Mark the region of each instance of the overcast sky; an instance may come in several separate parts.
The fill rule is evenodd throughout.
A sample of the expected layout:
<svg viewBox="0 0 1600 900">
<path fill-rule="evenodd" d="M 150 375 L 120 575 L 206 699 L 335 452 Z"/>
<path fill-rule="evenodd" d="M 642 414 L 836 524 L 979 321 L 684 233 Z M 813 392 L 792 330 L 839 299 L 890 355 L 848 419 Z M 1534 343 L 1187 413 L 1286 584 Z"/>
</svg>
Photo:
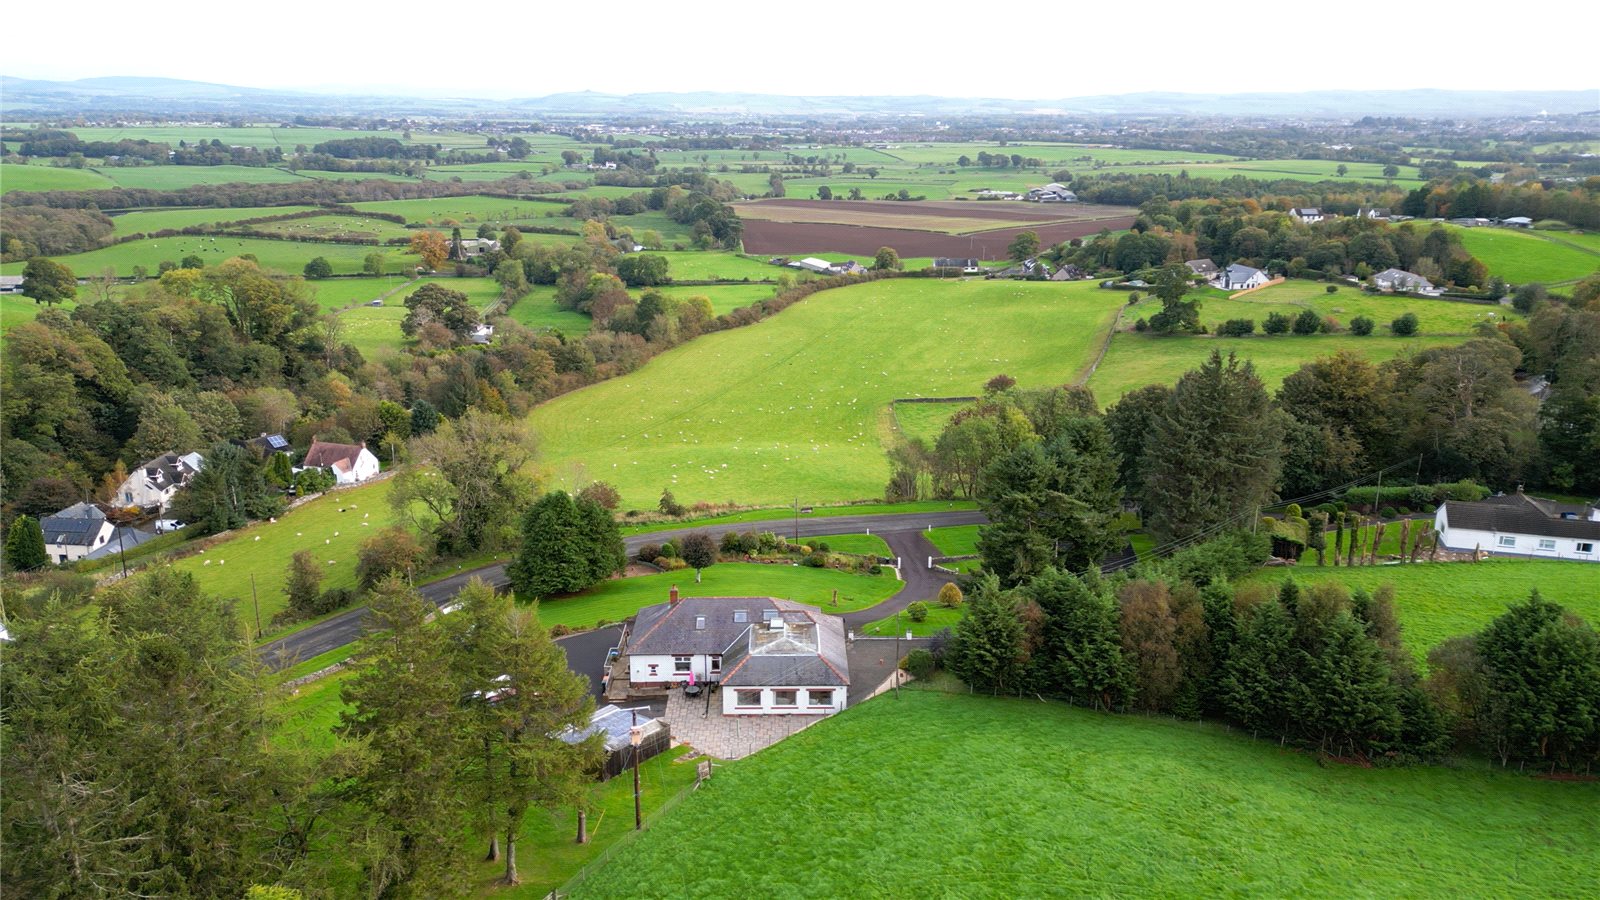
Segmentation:
<svg viewBox="0 0 1600 900">
<path fill-rule="evenodd" d="M 1216 3 L 981 4 L 869 0 L 840 4 L 734 2 L 723 0 L 641 3 L 502 3 L 428 2 L 273 4 L 221 3 L 160 10 L 125 0 L 80 0 L 63 8 L 49 3 L 12 3 L 0 74 L 58 80 L 111 75 L 161 76 L 263 88 L 324 89 L 496 98 L 591 90 L 613 93 L 716 90 L 792 94 L 985 96 L 1030 99 L 1151 91 L 1212 92 L 1397 89 L 1594 89 L 1600 86 L 1592 40 L 1600 21 L 1600 3 L 1561 0 L 1526 7 L 1547 28 L 1506 9 L 1476 11 L 1459 3 L 1350 0 L 1337 4 L 1287 3 L 1280 0 L 1222 0 Z"/>
</svg>

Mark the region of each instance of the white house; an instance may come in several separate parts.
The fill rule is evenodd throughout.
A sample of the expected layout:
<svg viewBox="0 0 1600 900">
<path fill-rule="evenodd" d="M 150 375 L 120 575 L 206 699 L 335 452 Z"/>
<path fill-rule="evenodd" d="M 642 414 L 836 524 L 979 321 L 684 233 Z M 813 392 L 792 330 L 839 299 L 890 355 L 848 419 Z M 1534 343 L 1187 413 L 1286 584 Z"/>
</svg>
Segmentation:
<svg viewBox="0 0 1600 900">
<path fill-rule="evenodd" d="M 1419 275 L 1395 268 L 1390 268 L 1372 275 L 1370 280 L 1374 287 L 1386 292 L 1402 291 L 1409 292 L 1426 292 L 1434 290 L 1434 285 L 1427 279 Z"/>
<path fill-rule="evenodd" d="M 1030 189 L 1023 198 L 1032 202 L 1075 202 L 1077 198 L 1075 193 L 1062 184 L 1053 182 L 1042 187 Z"/>
<path fill-rule="evenodd" d="M 177 491 L 188 484 L 203 466 L 203 459 L 199 453 L 192 452 L 184 455 L 168 453 L 143 463 L 133 471 L 118 489 L 117 500 L 119 505 L 164 511 Z"/>
<path fill-rule="evenodd" d="M 494 326 L 482 323 L 476 326 L 469 336 L 469 342 L 476 344 L 487 344 L 491 343 L 494 332 Z"/>
<path fill-rule="evenodd" d="M 499 250 L 501 245 L 499 240 L 484 238 L 470 238 L 460 241 L 461 254 L 463 259 L 470 259 L 487 252 Z"/>
<path fill-rule="evenodd" d="M 1291 208 L 1288 213 L 1303 224 L 1308 224 L 1321 221 L 1326 217 L 1323 211 L 1318 208 Z"/>
<path fill-rule="evenodd" d="M 376 456 L 362 444 L 341 444 L 314 440 L 302 463 L 302 468 L 328 468 L 334 476 L 337 484 L 342 485 L 358 483 L 376 476 L 380 470 L 380 462 Z"/>
<path fill-rule="evenodd" d="M 53 562 L 64 563 L 85 558 L 93 551 L 106 545 L 115 528 L 99 508 L 87 502 L 80 502 L 40 520 L 46 553 Z"/>
<path fill-rule="evenodd" d="M 1436 510 L 1434 523 L 1441 545 L 1451 550 L 1465 552 L 1481 550 L 1497 555 L 1600 561 L 1600 507 L 1561 503 L 1527 496 L 1520 491 L 1514 494 L 1501 495 L 1478 502 L 1448 501 Z"/>
<path fill-rule="evenodd" d="M 1218 286 L 1224 290 L 1243 290 L 1262 286 L 1270 280 L 1268 274 L 1264 271 L 1236 263 L 1228 266 L 1221 274 L 1217 282 Z"/>
<path fill-rule="evenodd" d="M 1370 207 L 1358 207 L 1357 218 L 1373 220 L 1387 220 L 1391 218 L 1391 210 L 1388 208 Z"/>
<path fill-rule="evenodd" d="M 20 275 L 0 275 L 0 293 L 20 293 L 24 281 L 24 277 Z"/>
<path fill-rule="evenodd" d="M 828 715 L 846 708 L 849 682 L 843 621 L 804 604 L 773 598 L 743 597 L 680 598 L 674 586 L 666 603 L 643 608 L 622 639 L 630 684 L 636 688 L 668 688 L 690 683 L 719 682 L 723 711 L 726 715 Z"/>
</svg>

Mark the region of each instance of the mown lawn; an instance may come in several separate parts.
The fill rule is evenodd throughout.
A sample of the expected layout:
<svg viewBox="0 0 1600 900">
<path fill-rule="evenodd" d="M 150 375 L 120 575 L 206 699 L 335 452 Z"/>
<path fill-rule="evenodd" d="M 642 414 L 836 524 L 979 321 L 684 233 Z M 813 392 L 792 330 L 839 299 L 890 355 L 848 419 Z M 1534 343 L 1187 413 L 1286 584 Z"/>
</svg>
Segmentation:
<svg viewBox="0 0 1600 900">
<path fill-rule="evenodd" d="M 1095 713 L 1054 703 L 908 690 L 855 707 L 749 758 L 727 765 L 666 820 L 627 848 L 573 891 L 572 897 L 746 897 L 755 885 L 762 897 L 1084 896 L 1578 896 L 1591 894 L 1600 860 L 1600 785 L 1539 780 L 1482 766 L 1369 769 L 1331 765 L 1215 725 Z"/>
<path fill-rule="evenodd" d="M 858 534 L 840 534 L 806 538 L 805 542 L 813 546 L 820 542 L 827 543 L 831 552 L 888 557 L 892 555 L 886 542 L 878 535 Z"/>
<path fill-rule="evenodd" d="M 928 531 L 924 534 L 944 556 L 957 556 L 977 553 L 977 542 L 982 525 L 966 525 L 935 528 Z"/>
<path fill-rule="evenodd" d="M 930 636 L 946 628 L 954 629 L 965 613 L 966 605 L 954 608 L 947 608 L 930 601 L 928 614 L 924 622 L 913 622 L 907 613 L 901 613 L 898 617 L 888 616 L 870 623 L 862 629 L 862 633 L 869 635 L 882 636 L 904 635 L 908 630 L 913 636 L 920 637 Z"/>
<path fill-rule="evenodd" d="M 1395 604 L 1407 646 L 1421 661 L 1432 647 L 1449 638 L 1476 632 L 1511 605 L 1524 600 L 1535 587 L 1545 598 L 1563 604 L 1593 624 L 1600 624 L 1600 565 L 1585 562 L 1493 559 L 1478 563 L 1444 562 L 1378 566 L 1326 567 L 1303 564 L 1292 569 L 1264 571 L 1252 577 L 1274 584 L 1289 576 L 1304 584 L 1333 580 L 1372 591 L 1387 583 L 1395 587 Z"/>
<path fill-rule="evenodd" d="M 547 626 L 564 625 L 576 629 L 591 628 L 603 622 L 619 622 L 633 615 L 642 607 L 667 601 L 671 587 L 676 584 L 682 597 L 776 597 L 811 604 L 829 613 L 846 613 L 873 606 L 899 591 L 900 583 L 890 571 L 876 576 L 799 566 L 726 562 L 704 569 L 701 583 L 696 583 L 693 569 L 608 581 L 588 592 L 539 602 L 539 616 Z M 838 605 L 833 604 L 834 590 L 838 592 Z"/>
<path fill-rule="evenodd" d="M 815 507 L 797 513 L 799 519 L 829 518 L 847 516 L 892 514 L 909 514 L 966 510 L 976 509 L 975 501 L 957 500 L 917 501 L 897 503 L 871 503 Z M 624 526 L 622 530 L 625 535 L 700 526 L 711 526 L 786 519 L 794 515 L 794 508 L 774 506 L 690 520 L 654 523 L 649 525 Z"/>
<path fill-rule="evenodd" d="M 545 461 L 554 468 L 581 460 L 591 477 L 614 483 L 623 495 L 623 508 L 653 508 L 664 487 L 671 487 L 680 502 L 783 503 L 799 494 L 803 504 L 880 497 L 890 472 L 883 447 L 894 438 L 887 405 L 902 397 L 972 395 L 994 374 L 1006 372 L 1028 387 L 1062 384 L 1078 376 L 1092 358 L 1123 297 L 1084 284 L 934 281 L 904 278 L 820 292 L 761 324 L 705 336 L 656 358 L 636 372 L 556 398 L 533 411 L 530 421 L 545 442 Z"/>
</svg>

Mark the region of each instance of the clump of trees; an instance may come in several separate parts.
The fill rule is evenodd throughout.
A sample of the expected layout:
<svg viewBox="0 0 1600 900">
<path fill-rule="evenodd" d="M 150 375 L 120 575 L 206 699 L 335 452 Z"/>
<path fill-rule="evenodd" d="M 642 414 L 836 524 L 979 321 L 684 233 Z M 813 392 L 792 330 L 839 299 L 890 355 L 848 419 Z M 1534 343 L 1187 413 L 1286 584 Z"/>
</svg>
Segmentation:
<svg viewBox="0 0 1600 900">
<path fill-rule="evenodd" d="M 626 564 L 626 554 L 617 523 L 603 506 L 580 495 L 576 500 L 561 490 L 546 494 L 526 510 L 521 519 L 522 543 L 514 559 L 507 567 L 507 575 L 519 598 L 538 599 L 581 591 L 601 582 L 622 570 Z"/>
</svg>

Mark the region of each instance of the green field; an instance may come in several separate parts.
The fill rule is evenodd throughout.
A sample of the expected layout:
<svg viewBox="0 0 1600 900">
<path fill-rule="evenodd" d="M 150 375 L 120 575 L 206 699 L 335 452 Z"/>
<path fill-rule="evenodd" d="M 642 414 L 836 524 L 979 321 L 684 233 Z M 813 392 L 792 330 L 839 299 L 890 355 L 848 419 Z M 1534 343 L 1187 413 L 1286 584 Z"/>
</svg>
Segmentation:
<svg viewBox="0 0 1600 900">
<path fill-rule="evenodd" d="M 1164 336 L 1121 332 L 1113 336 L 1109 350 L 1089 383 L 1101 405 L 1110 405 L 1127 392 L 1149 384 L 1171 384 L 1188 371 L 1202 365 L 1214 348 L 1225 355 L 1235 351 L 1241 360 L 1250 360 L 1270 391 L 1305 362 L 1346 349 L 1375 363 L 1430 347 L 1460 344 L 1462 336 L 1425 336 L 1401 338 L 1376 333 L 1363 338 L 1347 334 L 1299 336 L 1293 334 L 1236 338 L 1193 336 Z"/>
<path fill-rule="evenodd" d="M 359 210 L 404 216 L 408 222 L 448 227 L 448 222 L 499 225 L 545 218 L 547 213 L 560 213 L 563 207 L 553 203 L 511 200 L 482 196 L 447 197 L 354 203 L 350 205 Z M 563 218 L 545 224 L 576 229 L 581 223 Z M 464 236 L 474 236 L 464 230 Z"/>
<path fill-rule="evenodd" d="M 338 310 L 373 300 L 388 292 L 401 288 L 414 280 L 407 275 L 393 274 L 381 277 L 333 278 L 307 282 L 314 288 L 317 304 L 326 310 Z M 422 284 L 419 280 L 414 287 L 404 290 L 387 300 L 388 304 L 403 304 L 403 296 Z M 455 281 L 455 279 L 439 279 L 446 281 Z"/>
<path fill-rule="evenodd" d="M 696 296 L 705 296 L 711 301 L 713 312 L 718 315 L 771 298 L 776 292 L 776 285 L 754 283 L 750 284 L 706 285 L 670 285 L 658 288 L 664 295 L 681 298 Z M 633 294 L 637 297 L 643 291 L 635 290 Z"/>
<path fill-rule="evenodd" d="M 893 407 L 894 418 L 902 435 L 908 438 L 921 438 L 930 449 L 934 446 L 940 433 L 954 414 L 967 405 L 968 401 L 950 401 L 933 403 L 896 403 Z"/>
<path fill-rule="evenodd" d="M 309 549 L 325 568 L 324 589 L 355 587 L 356 552 L 361 542 L 394 520 L 387 498 L 390 482 L 382 482 L 335 492 L 313 500 L 279 517 L 277 522 L 261 522 L 240 530 L 203 553 L 198 553 L 173 563 L 176 569 L 194 574 L 201 588 L 207 595 L 236 600 L 239 617 L 253 625 L 252 576 L 266 635 L 273 634 L 269 619 L 288 604 L 283 588 L 289 561 L 295 552 Z"/>
<path fill-rule="evenodd" d="M 283 169 L 267 167 L 226 165 L 220 166 L 164 166 L 104 167 L 95 170 L 108 179 L 117 187 L 162 190 L 174 190 L 200 185 L 214 185 L 228 183 L 289 183 L 310 180 L 307 176 L 299 175 Z"/>
<path fill-rule="evenodd" d="M 564 309 L 557 305 L 554 298 L 555 288 L 546 286 L 535 286 L 532 292 L 518 301 L 505 315 L 529 328 L 558 330 L 568 336 L 581 336 L 590 330 L 593 323 L 588 315 L 572 310 Z"/>
<path fill-rule="evenodd" d="M 1033 896 L 1197 897 L 1251 895 L 1274 897 L 1577 896 L 1591 894 L 1600 859 L 1600 784 L 1544 781 L 1485 767 L 1365 768 L 1326 764 L 1216 725 L 1097 713 L 1053 703 L 909 690 L 857 706 L 746 760 L 731 763 L 671 815 L 572 891 L 573 898 L 643 896 L 742 897 L 758 884 L 762 897 Z"/>
<path fill-rule="evenodd" d="M 1515 284 L 1534 281 L 1549 283 L 1575 279 L 1600 271 L 1600 249 L 1584 249 L 1573 244 L 1584 243 L 1584 236 L 1575 237 L 1556 233 L 1485 227 L 1463 228 L 1446 225 L 1461 236 L 1465 249 L 1484 263 L 1492 275 L 1498 275 Z"/>
<path fill-rule="evenodd" d="M 1130 174 L 1176 174 L 1187 172 L 1190 176 L 1223 179 L 1238 175 L 1261 180 L 1288 180 L 1310 182 L 1332 181 L 1389 184 L 1408 189 L 1423 183 L 1415 166 L 1400 166 L 1400 174 L 1394 179 L 1383 178 L 1381 163 L 1347 162 L 1348 172 L 1344 177 L 1337 174 L 1338 160 L 1248 160 L 1226 162 L 1174 165 L 1129 165 L 1084 170 L 1078 173 L 1087 175 Z"/>
<path fill-rule="evenodd" d="M 1407 646 L 1420 659 L 1424 659 L 1428 650 L 1447 638 L 1477 632 L 1508 607 L 1525 599 L 1535 587 L 1547 599 L 1563 604 L 1593 624 L 1600 624 L 1600 566 L 1586 562 L 1501 559 L 1493 559 L 1478 563 L 1449 562 L 1357 567 L 1319 567 L 1305 564 L 1288 571 L 1261 572 L 1253 578 L 1274 583 L 1290 576 L 1305 584 L 1334 579 L 1349 586 L 1373 590 L 1386 583 L 1395 587 L 1395 604 Z M 1386 538 L 1398 534 L 1396 527 L 1388 528 Z"/>
<path fill-rule="evenodd" d="M 767 264 L 765 259 L 758 259 L 722 251 L 692 252 L 669 252 L 658 253 L 668 259 L 669 265 L 669 276 L 678 281 L 691 280 L 757 281 L 774 280 L 786 271 Z"/>
<path fill-rule="evenodd" d="M 419 258 L 404 252 L 404 248 L 382 248 L 370 246 L 247 238 L 195 236 L 181 236 L 131 242 L 55 258 L 81 276 L 96 273 L 109 266 L 122 276 L 131 276 L 135 265 L 142 265 L 153 275 L 162 261 L 176 262 L 191 254 L 202 256 L 207 266 L 214 266 L 230 258 L 247 253 L 254 254 L 263 267 L 291 274 L 299 274 L 307 261 L 319 255 L 327 258 L 336 274 L 354 274 L 360 272 L 364 256 L 379 249 L 388 253 L 392 270 L 415 266 Z M 19 274 L 24 263 L 14 262 L 0 266 L 0 273 Z"/>
<path fill-rule="evenodd" d="M 114 186 L 110 180 L 90 170 L 62 168 L 42 165 L 22 165 L 10 163 L 0 165 L 0 194 L 12 191 L 68 191 L 106 189 Z"/>
<path fill-rule="evenodd" d="M 114 233 L 119 236 L 140 233 L 148 233 L 168 229 L 179 229 L 191 226 L 311 211 L 317 207 L 300 205 L 296 206 L 216 208 L 178 208 L 134 211 L 113 216 Z"/>
<path fill-rule="evenodd" d="M 0 335 L 18 325 L 33 321 L 39 313 L 49 307 L 21 294 L 0 294 Z M 69 312 L 76 306 L 72 300 L 54 305 L 57 309 Z"/>
<path fill-rule="evenodd" d="M 1200 322 L 1213 330 L 1225 320 L 1239 318 L 1254 319 L 1259 330 L 1268 315 L 1275 312 L 1292 317 L 1309 308 L 1324 317 L 1332 317 L 1346 328 L 1353 317 L 1364 315 L 1378 323 L 1374 335 L 1385 335 L 1390 321 L 1408 311 L 1418 315 L 1420 332 L 1424 335 L 1470 335 L 1479 323 L 1497 324 L 1508 319 L 1521 320 L 1522 316 L 1509 307 L 1464 301 L 1372 294 L 1348 285 L 1335 286 L 1335 293 L 1327 293 L 1327 283 L 1299 280 L 1292 280 L 1255 291 L 1237 299 L 1207 297 L 1201 302 Z M 1131 329 L 1135 320 L 1150 317 L 1161 309 L 1160 300 L 1147 296 L 1127 309 L 1122 327 Z M 1290 334 L 1277 337 L 1295 338 Z"/>
<path fill-rule="evenodd" d="M 670 589 L 675 584 L 683 597 L 776 597 L 811 604 L 831 613 L 846 613 L 874 606 L 899 591 L 900 581 L 888 570 L 879 575 L 857 575 L 836 570 L 787 565 L 723 562 L 704 570 L 699 584 L 692 569 L 608 581 L 589 591 L 568 597 L 545 600 L 539 604 L 539 617 L 547 626 L 564 625 L 576 629 L 590 628 L 605 622 L 619 622 L 634 615 L 641 607 L 667 602 Z M 838 606 L 833 605 L 833 591 L 838 591 Z"/>
<path fill-rule="evenodd" d="M 887 404 L 899 397 L 971 395 L 996 373 L 1007 372 L 1028 387 L 1061 384 L 1079 376 L 1091 359 L 1123 298 L 1082 283 L 942 282 L 904 278 L 823 292 L 758 325 L 709 335 L 655 358 L 638 372 L 557 398 L 535 410 L 530 421 L 543 441 L 548 465 L 582 463 L 590 475 L 619 486 L 625 507 L 653 508 L 663 487 L 672 487 L 681 502 L 782 503 L 801 493 L 810 502 L 880 497 L 889 473 L 883 447 L 893 436 Z"/>
</svg>

